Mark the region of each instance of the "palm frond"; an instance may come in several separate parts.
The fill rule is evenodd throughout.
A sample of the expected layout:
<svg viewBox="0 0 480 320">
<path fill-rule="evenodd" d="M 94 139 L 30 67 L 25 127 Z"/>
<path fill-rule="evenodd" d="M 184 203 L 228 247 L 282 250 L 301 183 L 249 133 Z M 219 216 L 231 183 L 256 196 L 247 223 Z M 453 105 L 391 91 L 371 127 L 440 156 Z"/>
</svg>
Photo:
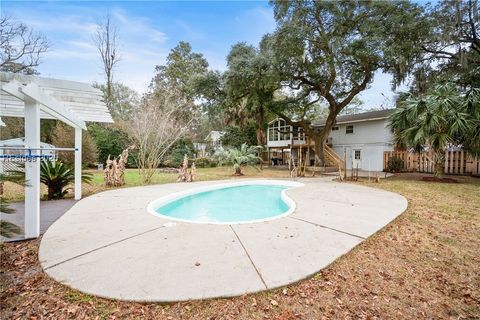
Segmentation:
<svg viewBox="0 0 480 320">
<path fill-rule="evenodd" d="M 466 96 L 462 96 L 455 85 L 447 83 L 438 85 L 425 95 L 418 97 L 411 95 L 401 102 L 395 111 L 390 115 L 388 123 L 394 135 L 394 140 L 399 144 L 420 151 L 430 148 L 437 152 L 444 150 L 451 144 L 463 145 L 466 150 L 472 153 L 476 152 L 480 153 L 480 112 L 480 89 L 474 89 Z"/>
<path fill-rule="evenodd" d="M 262 159 L 258 156 L 259 152 L 259 148 L 256 146 L 249 146 L 246 144 L 242 144 L 239 149 L 233 148 L 229 148 L 219 152 L 216 156 L 220 165 L 232 165 L 236 170 L 244 166 L 254 166 L 258 164 Z"/>
</svg>

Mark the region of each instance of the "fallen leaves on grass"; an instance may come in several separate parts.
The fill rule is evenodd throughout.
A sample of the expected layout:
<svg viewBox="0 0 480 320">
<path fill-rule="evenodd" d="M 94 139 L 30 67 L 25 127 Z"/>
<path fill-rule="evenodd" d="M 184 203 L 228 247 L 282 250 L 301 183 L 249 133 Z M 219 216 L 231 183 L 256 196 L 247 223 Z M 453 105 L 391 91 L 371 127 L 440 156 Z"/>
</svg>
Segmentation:
<svg viewBox="0 0 480 320">
<path fill-rule="evenodd" d="M 401 177 L 367 185 L 401 193 L 408 198 L 409 206 L 408 211 L 377 234 L 366 240 L 352 251 L 309 279 L 280 289 L 232 298 L 165 304 L 148 304 L 114 301 L 90 296 L 64 286 L 50 279 L 41 269 L 37 259 L 39 240 L 5 244 L 1 246 L 0 277 L 0 313 L 2 319 L 186 319 L 269 319 L 282 320 L 305 319 L 412 319 L 419 318 L 480 319 L 480 225 L 480 182 L 450 184 L 429 183 Z"/>
</svg>

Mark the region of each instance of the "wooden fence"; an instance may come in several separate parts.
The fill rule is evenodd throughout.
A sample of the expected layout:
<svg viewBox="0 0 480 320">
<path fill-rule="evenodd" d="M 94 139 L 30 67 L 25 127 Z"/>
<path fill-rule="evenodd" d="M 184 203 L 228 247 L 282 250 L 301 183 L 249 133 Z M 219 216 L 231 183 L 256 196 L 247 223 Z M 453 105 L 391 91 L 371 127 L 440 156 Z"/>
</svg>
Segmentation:
<svg viewBox="0 0 480 320">
<path fill-rule="evenodd" d="M 399 157 L 402 161 L 402 171 L 433 173 L 434 171 L 434 165 L 432 153 L 430 152 L 415 153 L 406 151 L 386 151 L 384 154 L 384 169 L 387 169 L 388 160 L 393 157 Z M 445 151 L 445 162 L 444 166 L 446 174 L 467 175 L 480 175 L 480 158 L 472 156 L 462 150 L 458 150 L 454 151 Z"/>
</svg>

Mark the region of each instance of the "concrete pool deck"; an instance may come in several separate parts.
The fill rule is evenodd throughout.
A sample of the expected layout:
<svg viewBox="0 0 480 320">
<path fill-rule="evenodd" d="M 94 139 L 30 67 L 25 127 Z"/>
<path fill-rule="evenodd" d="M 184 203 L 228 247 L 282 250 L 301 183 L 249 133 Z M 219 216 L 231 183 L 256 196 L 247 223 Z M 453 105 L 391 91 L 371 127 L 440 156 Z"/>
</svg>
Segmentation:
<svg viewBox="0 0 480 320">
<path fill-rule="evenodd" d="M 280 287 L 305 278 L 317 272 L 347 252 L 394 219 L 407 208 L 407 200 L 398 194 L 352 184 L 332 182 L 327 178 L 309 178 L 296 180 L 306 185 L 286 191 L 287 195 L 297 203 L 296 210 L 288 216 L 271 221 L 231 225 L 197 224 L 171 221 L 148 213 L 146 207 L 151 201 L 174 192 L 223 183 L 227 181 L 216 181 L 166 184 L 113 190 L 96 194 L 79 201 L 47 230 L 41 242 L 39 254 L 40 263 L 47 274 L 58 281 L 86 293 L 113 299 L 148 302 L 164 302 L 234 296 Z"/>
</svg>

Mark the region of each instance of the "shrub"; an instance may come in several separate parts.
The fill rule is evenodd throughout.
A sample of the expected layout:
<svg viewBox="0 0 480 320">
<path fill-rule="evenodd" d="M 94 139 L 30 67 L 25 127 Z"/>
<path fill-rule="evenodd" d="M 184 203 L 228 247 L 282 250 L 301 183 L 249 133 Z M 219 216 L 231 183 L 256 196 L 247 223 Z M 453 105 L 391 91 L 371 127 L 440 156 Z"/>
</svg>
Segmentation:
<svg viewBox="0 0 480 320">
<path fill-rule="evenodd" d="M 194 151 L 194 147 L 192 141 L 188 139 L 179 139 L 172 147 L 167 153 L 166 157 L 162 164 L 163 166 L 170 167 L 179 167 L 182 165 L 185 154 L 189 157 L 193 156 Z"/>
<path fill-rule="evenodd" d="M 214 159 L 209 158 L 205 157 L 198 157 L 200 158 L 192 159 L 188 162 L 192 163 L 194 162 L 197 168 L 201 168 L 216 167 L 217 165 L 217 161 Z"/>
<path fill-rule="evenodd" d="M 191 158 L 190 162 L 194 162 L 197 168 L 205 168 L 210 166 L 210 160 L 209 158 L 201 157 L 200 158 L 192 159 Z"/>
<path fill-rule="evenodd" d="M 403 166 L 403 161 L 401 158 L 394 156 L 389 159 L 387 163 L 387 171 L 392 172 L 399 172 L 402 170 Z"/>
<path fill-rule="evenodd" d="M 109 154 L 111 157 L 118 157 L 126 148 L 132 144 L 125 130 L 121 125 L 116 123 L 114 124 L 92 123 L 88 125 L 88 129 L 98 149 L 98 162 L 105 164 Z M 137 166 L 135 162 L 137 150 L 131 150 L 128 160 L 127 167 L 133 167 Z"/>
</svg>

